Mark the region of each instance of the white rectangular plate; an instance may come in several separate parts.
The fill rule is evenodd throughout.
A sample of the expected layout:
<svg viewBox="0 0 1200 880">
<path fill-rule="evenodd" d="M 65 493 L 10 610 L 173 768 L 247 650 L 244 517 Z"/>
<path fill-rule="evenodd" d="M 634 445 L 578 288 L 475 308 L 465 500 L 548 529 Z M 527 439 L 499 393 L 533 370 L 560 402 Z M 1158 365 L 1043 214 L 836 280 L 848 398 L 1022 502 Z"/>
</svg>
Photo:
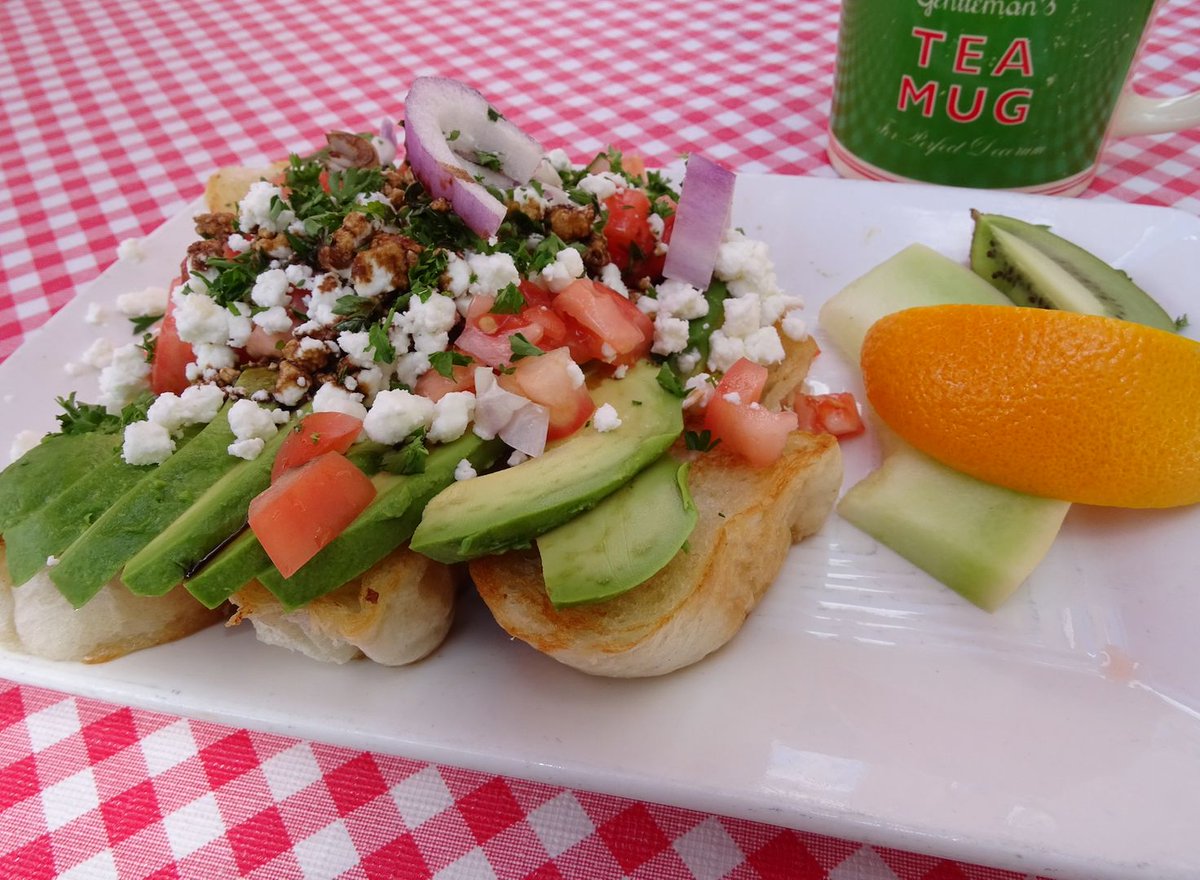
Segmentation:
<svg viewBox="0 0 1200 880">
<path fill-rule="evenodd" d="M 653 681 L 608 681 L 580 675 L 505 637 L 478 602 L 467 599 L 449 640 L 434 656 L 408 669 L 323 665 L 257 643 L 248 627 L 210 630 L 181 642 L 91 668 L 3 654 L 2 673 L 11 678 L 112 701 L 311 739 L 726 814 L 1027 872 L 1085 879 L 1200 877 L 1200 596 L 1200 508 L 1140 513 L 1075 507 L 1049 557 L 1005 609 L 992 616 L 978 611 L 836 517 L 792 553 L 776 585 L 730 646 L 690 669 Z M 1045 223 L 1129 272 L 1173 314 L 1200 313 L 1200 220 L 1175 210 L 1104 202 L 821 179 L 742 176 L 738 185 L 734 224 L 769 242 L 783 289 L 806 296 L 813 326 L 819 305 L 848 282 L 908 244 L 919 241 L 962 261 L 968 252 L 971 207 Z M 21 428 L 53 428 L 54 396 L 75 389 L 94 400 L 95 377 L 69 378 L 62 365 L 100 332 L 128 342 L 123 319 L 96 328 L 83 320 L 92 302 L 111 309 L 118 293 L 169 280 L 191 235 L 189 216 L 180 215 L 148 238 L 144 263 L 114 265 L 0 367 L 1 450 Z M 862 389 L 827 342 L 813 378 L 834 388 Z M 870 469 L 878 453 L 870 436 L 847 441 L 847 487 Z"/>
</svg>

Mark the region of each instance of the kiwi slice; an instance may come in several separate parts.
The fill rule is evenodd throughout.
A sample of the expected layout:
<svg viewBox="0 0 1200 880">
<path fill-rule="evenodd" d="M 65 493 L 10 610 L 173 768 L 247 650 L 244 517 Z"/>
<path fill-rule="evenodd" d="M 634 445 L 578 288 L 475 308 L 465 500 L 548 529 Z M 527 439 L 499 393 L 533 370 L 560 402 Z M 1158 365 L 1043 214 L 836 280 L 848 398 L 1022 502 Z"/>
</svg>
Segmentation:
<svg viewBox="0 0 1200 880">
<path fill-rule="evenodd" d="M 1019 305 L 1103 315 L 1151 326 L 1171 332 L 1177 331 L 1177 324 L 1163 308 L 1123 272 L 1114 268 L 1079 246 L 1053 233 L 1047 228 L 1002 215 L 986 214 L 972 210 L 975 223 L 970 259 L 971 269 Z"/>
</svg>

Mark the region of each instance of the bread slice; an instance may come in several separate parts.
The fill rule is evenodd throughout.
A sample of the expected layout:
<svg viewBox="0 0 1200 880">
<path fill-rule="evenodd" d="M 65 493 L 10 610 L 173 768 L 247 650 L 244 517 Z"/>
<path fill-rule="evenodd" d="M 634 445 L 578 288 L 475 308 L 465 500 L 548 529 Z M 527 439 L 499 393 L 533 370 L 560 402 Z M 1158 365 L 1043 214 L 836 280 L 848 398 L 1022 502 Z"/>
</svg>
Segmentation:
<svg viewBox="0 0 1200 880">
<path fill-rule="evenodd" d="M 531 549 L 471 561 L 469 571 L 479 593 L 503 630 L 567 665 L 591 674 L 618 677 L 658 676 L 695 663 L 730 640 L 777 576 L 792 543 L 818 530 L 831 511 L 842 481 L 841 449 L 833 436 L 793 433 L 779 462 L 757 470 L 719 447 L 696 458 L 689 473 L 689 486 L 699 512 L 699 521 L 685 548 L 661 571 L 634 590 L 606 602 L 556 610 L 547 598 L 537 550 Z"/>
<path fill-rule="evenodd" d="M 300 652 L 316 660 L 341 663 L 364 656 L 380 664 L 393 666 L 408 664 L 425 657 L 442 643 L 452 624 L 457 590 L 451 568 L 401 547 L 360 576 L 295 611 L 286 611 L 275 597 L 256 580 L 230 598 L 237 609 L 230 626 L 249 619 L 260 641 Z"/>
<path fill-rule="evenodd" d="M 45 569 L 20 587 L 12 587 L 0 542 L 0 647 L 48 659 L 96 663 L 109 661 L 138 650 L 173 641 L 211 625 L 224 617 L 223 612 L 206 609 L 180 586 L 160 598 L 135 596 L 116 579 L 106 585 L 82 608 L 77 610 L 63 597 Z"/>
<path fill-rule="evenodd" d="M 206 182 L 205 195 L 206 208 L 210 212 L 229 212 L 236 215 L 238 211 L 238 204 L 246 194 L 253 183 L 274 178 L 288 163 L 284 161 L 275 163 L 266 167 L 249 167 L 237 166 L 221 168 L 214 172 Z"/>
</svg>

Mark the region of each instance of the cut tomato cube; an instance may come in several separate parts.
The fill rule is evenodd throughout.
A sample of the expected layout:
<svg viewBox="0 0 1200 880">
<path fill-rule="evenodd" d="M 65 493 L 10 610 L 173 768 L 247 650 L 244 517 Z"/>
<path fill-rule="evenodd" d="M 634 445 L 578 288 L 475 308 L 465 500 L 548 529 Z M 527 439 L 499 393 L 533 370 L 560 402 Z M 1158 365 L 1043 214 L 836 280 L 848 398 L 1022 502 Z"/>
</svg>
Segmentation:
<svg viewBox="0 0 1200 880">
<path fill-rule="evenodd" d="M 179 335 L 173 313 L 173 298 L 168 297 L 166 310 L 155 344 L 150 377 L 151 390 L 157 395 L 168 392 L 179 394 L 190 384 L 186 374 L 186 367 L 197 359 L 191 344 L 182 341 Z"/>
<path fill-rule="evenodd" d="M 338 412 L 319 412 L 305 416 L 295 430 L 291 431 L 279 448 L 271 471 L 271 481 L 275 482 L 284 472 L 303 465 L 322 454 L 332 451 L 344 453 L 350 448 L 361 432 L 363 424 L 362 420 L 354 416 Z"/>
<path fill-rule="evenodd" d="M 596 409 L 585 384 L 578 381 L 580 377 L 574 368 L 569 348 L 563 347 L 535 357 L 527 357 L 518 361 L 512 374 L 498 376 L 498 381 L 504 389 L 521 395 L 545 407 L 549 414 L 548 441 L 568 436 L 581 427 Z"/>
<path fill-rule="evenodd" d="M 853 436 L 863 432 L 864 425 L 853 395 L 847 392 L 813 395 L 797 392 L 793 398 L 793 407 L 798 417 L 800 429 L 810 433 L 827 433 L 840 437 Z"/>
<path fill-rule="evenodd" d="M 267 489 L 254 498 L 249 507 L 249 526 L 281 575 L 289 578 L 346 529 L 374 498 L 376 493 L 374 483 L 339 452 L 327 452 L 303 465 L 288 471 Z"/>
<path fill-rule="evenodd" d="M 631 302 L 606 286 L 587 279 L 577 279 L 556 296 L 553 303 L 554 310 L 572 319 L 600 345 L 601 359 L 609 363 L 632 363 L 648 354 L 653 343 L 654 323 Z"/>
<path fill-rule="evenodd" d="M 713 437 L 756 467 L 764 467 L 778 460 L 786 443 L 787 435 L 798 427 L 797 415 L 793 412 L 773 412 L 758 405 L 767 377 L 767 369 L 744 358 L 734 363 L 719 382 L 707 407 L 704 424 Z"/>
</svg>

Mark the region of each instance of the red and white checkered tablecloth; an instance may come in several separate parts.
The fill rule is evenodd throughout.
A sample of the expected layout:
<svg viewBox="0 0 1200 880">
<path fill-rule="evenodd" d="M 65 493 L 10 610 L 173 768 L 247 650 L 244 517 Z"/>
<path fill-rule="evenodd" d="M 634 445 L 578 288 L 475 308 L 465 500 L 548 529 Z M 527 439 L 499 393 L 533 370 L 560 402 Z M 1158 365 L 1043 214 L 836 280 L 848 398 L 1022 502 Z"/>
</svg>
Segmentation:
<svg viewBox="0 0 1200 880">
<path fill-rule="evenodd" d="M 262 161 L 317 144 L 328 128 L 366 129 L 395 112 L 413 75 L 436 73 L 470 81 L 540 140 L 581 158 L 611 142 L 663 163 L 696 148 L 747 171 L 833 176 L 824 154 L 838 9 L 835 0 L 700 0 L 660 3 L 565 4 L 542 0 L 375 4 L 357 0 L 189 2 L 178 0 L 5 0 L 0 12 L 0 360 L 114 259 L 119 240 L 147 233 L 195 198 L 213 167 Z M 0 878 L 333 878 L 822 878 L 850 880 L 1019 880 L 1023 875 L 738 820 L 152 713 L 0 681 Z M 1089 196 L 1173 206 L 1200 214 L 1200 132 L 1112 142 Z M 1166 0 L 1140 66 L 1142 87 L 1167 94 L 1200 88 L 1200 8 L 1190 0 Z"/>
</svg>

